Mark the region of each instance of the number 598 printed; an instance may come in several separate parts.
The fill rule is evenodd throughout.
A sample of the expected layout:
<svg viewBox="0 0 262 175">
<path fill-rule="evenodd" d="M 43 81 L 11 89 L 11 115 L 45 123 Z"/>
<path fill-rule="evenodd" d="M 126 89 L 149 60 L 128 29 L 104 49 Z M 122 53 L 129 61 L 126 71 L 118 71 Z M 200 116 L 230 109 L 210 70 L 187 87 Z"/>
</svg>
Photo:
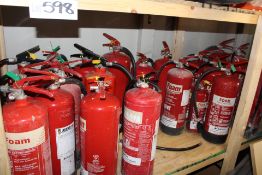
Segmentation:
<svg viewBox="0 0 262 175">
<path fill-rule="evenodd" d="M 62 19 L 73 20 L 77 20 L 78 14 L 77 5 L 77 1 L 75 0 L 31 0 L 31 2 L 29 6 L 30 17 L 33 18 L 52 19 Z"/>
</svg>

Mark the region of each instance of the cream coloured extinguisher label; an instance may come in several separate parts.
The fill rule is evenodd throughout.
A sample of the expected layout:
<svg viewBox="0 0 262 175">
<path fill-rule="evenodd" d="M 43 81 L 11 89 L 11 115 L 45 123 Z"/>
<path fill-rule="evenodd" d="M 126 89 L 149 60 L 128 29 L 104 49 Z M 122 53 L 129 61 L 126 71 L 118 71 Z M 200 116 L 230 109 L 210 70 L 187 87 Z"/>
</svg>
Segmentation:
<svg viewBox="0 0 262 175">
<path fill-rule="evenodd" d="M 70 175 L 74 173 L 75 169 L 75 160 L 74 153 L 71 154 L 65 157 L 63 157 L 60 159 L 61 165 L 61 174 L 64 175 Z"/>
<path fill-rule="evenodd" d="M 213 98 L 210 112 L 208 132 L 218 135 L 227 135 L 229 127 L 229 124 L 234 106 L 236 98 L 228 98 L 220 96 L 214 94 Z"/>
<path fill-rule="evenodd" d="M 142 119 L 143 113 L 141 112 L 136 111 L 132 110 L 128 109 L 130 108 L 125 107 L 125 112 L 124 116 L 125 114 L 125 120 L 126 118 L 129 122 L 137 124 L 142 124 Z"/>
<path fill-rule="evenodd" d="M 156 122 L 155 127 L 153 138 L 152 145 L 151 153 L 151 157 L 150 161 L 154 160 L 156 151 L 157 139 L 158 130 L 159 126 L 159 118 Z"/>
<path fill-rule="evenodd" d="M 13 150 L 20 150 L 29 149 L 37 146 L 40 145 L 45 142 L 45 130 L 44 126 L 43 126 L 39 128 L 31 131 L 19 133 L 10 133 L 6 132 L 6 139 L 8 147 L 8 149 Z"/>
<path fill-rule="evenodd" d="M 57 153 L 58 160 L 59 159 L 61 159 L 70 155 L 75 151 L 75 137 L 74 122 L 73 122 L 67 126 L 60 128 L 55 129 L 56 135 Z"/>
<path fill-rule="evenodd" d="M 127 154 L 123 151 L 123 159 L 128 163 L 136 166 L 140 166 L 141 164 L 141 158 L 139 158 L 133 157 Z"/>
<path fill-rule="evenodd" d="M 161 123 L 166 126 L 172 128 L 176 128 L 177 124 L 177 121 L 174 119 L 167 117 L 164 115 L 162 115 L 161 119 Z"/>
<path fill-rule="evenodd" d="M 181 105 L 181 106 L 185 106 L 188 105 L 189 102 L 190 90 L 183 90 L 182 98 Z"/>
</svg>

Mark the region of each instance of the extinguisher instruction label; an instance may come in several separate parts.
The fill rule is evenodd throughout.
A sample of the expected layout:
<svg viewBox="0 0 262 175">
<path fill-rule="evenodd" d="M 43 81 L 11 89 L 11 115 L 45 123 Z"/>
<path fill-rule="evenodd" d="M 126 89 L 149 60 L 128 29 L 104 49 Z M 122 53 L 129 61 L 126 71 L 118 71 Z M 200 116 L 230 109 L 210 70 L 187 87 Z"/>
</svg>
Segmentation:
<svg viewBox="0 0 262 175">
<path fill-rule="evenodd" d="M 161 120 L 161 122 L 162 124 L 171 128 L 176 128 L 177 126 L 177 121 L 174 119 L 167 117 L 164 115 L 162 115 Z"/>
<path fill-rule="evenodd" d="M 220 96 L 214 94 L 210 110 L 210 114 L 208 120 L 209 120 L 208 123 L 209 124 L 208 128 L 208 132 L 218 135 L 227 135 L 229 128 L 229 123 L 231 118 L 232 112 L 234 108 L 236 98 L 228 98 Z"/>
<path fill-rule="evenodd" d="M 45 142 L 45 130 L 44 126 L 43 126 L 39 128 L 31 131 L 19 133 L 10 133 L 6 132 L 6 139 L 8 147 L 8 149 L 13 150 L 20 150 L 32 148 L 37 146 L 40 145 Z"/>
<path fill-rule="evenodd" d="M 70 125 L 60 128 L 55 129 L 56 135 L 57 153 L 57 155 L 58 159 L 62 159 L 67 156 L 72 154 L 75 150 L 75 136 L 74 123 L 73 121 Z"/>
<path fill-rule="evenodd" d="M 142 124 L 142 119 L 143 113 L 141 112 L 130 110 L 129 108 L 125 107 L 125 111 L 124 115 L 127 120 L 132 123 L 138 124 Z"/>
<path fill-rule="evenodd" d="M 60 159 L 61 161 L 61 174 L 64 175 L 69 175 L 73 174 L 75 170 L 75 166 L 74 153 L 70 155 L 62 158 Z"/>
<path fill-rule="evenodd" d="M 123 153 L 123 159 L 128 163 L 136 166 L 140 166 L 141 164 L 141 158 L 139 158 L 133 157 L 129 155 L 124 152 Z"/>
</svg>

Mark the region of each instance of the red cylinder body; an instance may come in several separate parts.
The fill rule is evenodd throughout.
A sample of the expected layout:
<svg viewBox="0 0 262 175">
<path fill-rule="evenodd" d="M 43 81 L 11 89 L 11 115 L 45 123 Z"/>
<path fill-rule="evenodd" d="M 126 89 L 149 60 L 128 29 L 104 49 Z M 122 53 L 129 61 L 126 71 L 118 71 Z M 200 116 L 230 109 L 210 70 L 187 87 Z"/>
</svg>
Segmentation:
<svg viewBox="0 0 262 175">
<path fill-rule="evenodd" d="M 151 66 L 150 66 L 146 63 L 141 63 L 137 65 L 136 70 L 136 78 L 139 79 L 141 77 L 143 77 L 147 74 L 153 72 L 155 72 L 154 68 Z M 153 77 L 149 79 L 153 80 L 155 79 L 155 76 L 151 76 Z"/>
<path fill-rule="evenodd" d="M 73 174 L 75 171 L 75 139 L 74 120 L 75 116 L 74 115 L 74 100 L 73 96 L 69 93 L 61 89 L 54 89 L 50 90 L 54 95 L 53 99 L 50 99 L 42 97 L 35 98 L 48 107 L 49 128 L 50 138 L 51 149 L 52 155 L 51 153 L 52 158 L 53 172 L 54 175 L 67 174 Z"/>
<path fill-rule="evenodd" d="M 118 69 L 114 68 L 109 68 L 109 70 L 115 77 L 115 81 L 116 85 L 115 90 L 115 94 L 120 100 L 122 105 L 122 102 L 124 94 L 126 87 L 128 84 L 129 80 L 125 73 Z M 116 50 L 115 50 L 112 52 L 108 53 L 102 56 L 104 57 L 110 62 L 112 62 L 120 64 L 125 67 L 128 71 L 130 71 L 131 63 L 130 59 L 127 55 L 120 52 Z"/>
<path fill-rule="evenodd" d="M 204 90 L 198 90 L 196 93 L 196 100 L 198 111 L 198 117 L 200 118 L 196 118 L 195 111 L 193 107 L 193 104 L 190 104 L 189 109 L 188 120 L 189 120 L 187 124 L 187 129 L 194 132 L 197 132 L 197 123 L 204 120 L 204 118 L 208 104 L 208 91 L 203 89 Z"/>
<path fill-rule="evenodd" d="M 52 167 L 51 160 L 49 139 L 48 126 L 48 113 L 47 109 L 38 102 L 35 101 L 31 98 L 25 98 L 27 99 L 17 100 L 15 102 L 11 102 L 3 106 L 3 118 L 7 144 L 11 167 L 11 173 L 17 175 L 21 175 L 28 174 L 37 175 L 41 174 L 46 175 L 52 175 Z"/>
<path fill-rule="evenodd" d="M 186 116 L 186 110 L 188 105 L 191 88 L 192 85 L 193 75 L 189 70 L 182 68 L 174 68 L 168 71 L 166 89 L 166 95 L 164 105 L 163 113 L 161 119 L 160 125 L 162 130 L 166 133 L 171 135 L 175 135 L 179 134 L 182 130 L 185 122 Z"/>
<path fill-rule="evenodd" d="M 92 85 L 97 86 L 97 79 L 98 77 L 102 77 L 106 78 L 104 80 L 106 84 L 108 84 L 107 88 L 106 86 L 106 91 L 112 94 L 115 94 L 115 76 L 104 67 L 98 68 L 100 67 L 95 67 L 95 71 L 88 72 L 85 76 L 84 78 L 84 82 L 87 92 L 91 92 L 91 90 L 90 88 Z"/>
<path fill-rule="evenodd" d="M 161 95 L 155 91 L 149 88 L 135 88 L 126 92 L 125 102 L 124 119 L 123 147 L 122 168 L 122 175 L 151 175 L 153 172 L 153 166 L 156 148 L 158 127 L 161 107 Z"/>
<path fill-rule="evenodd" d="M 166 66 L 165 67 L 162 71 L 159 77 L 158 81 L 158 85 L 161 90 L 162 98 L 162 102 L 163 102 L 164 102 L 166 94 L 166 89 L 167 75 L 169 70 L 176 67 L 176 65 L 172 64 L 170 64 Z M 163 103 L 162 103 L 162 106 L 161 115 L 163 111 Z M 160 69 L 155 69 L 158 70 Z"/>
<path fill-rule="evenodd" d="M 156 71 L 160 70 L 161 66 L 167 62 L 171 60 L 169 59 L 171 58 L 165 57 L 158 59 L 154 62 L 154 66 L 153 66 Z"/>
<path fill-rule="evenodd" d="M 79 73 L 82 74 L 83 77 L 87 74 L 92 71 L 95 71 L 95 67 L 94 66 L 82 67 L 78 67 L 80 66 L 76 67 L 75 66 L 74 70 Z"/>
<path fill-rule="evenodd" d="M 215 77 L 210 96 L 209 101 L 209 103 L 207 111 L 205 120 L 204 127 L 205 132 L 209 134 L 210 137 L 219 138 L 220 141 L 220 138 L 225 141 L 228 132 L 230 121 L 232 117 L 232 113 L 234 109 L 236 98 L 238 93 L 239 85 L 239 80 L 235 78 L 231 75 L 223 75 Z M 208 137 L 203 137 L 210 141 L 209 137 Z"/>
<path fill-rule="evenodd" d="M 81 94 L 81 90 L 79 86 L 75 84 L 63 84 L 65 85 L 61 85 L 60 88 L 65 91 L 70 93 L 74 98 L 74 110 L 75 118 L 74 116 L 75 131 L 75 135 L 76 151 L 77 167 L 79 167 L 80 163 L 80 123 L 80 110 Z"/>
<path fill-rule="evenodd" d="M 112 175 L 116 174 L 117 165 L 118 147 L 118 125 L 121 112 L 120 100 L 111 94 L 106 93 L 106 99 L 100 99 L 100 93 L 90 93 L 82 99 L 81 104 L 80 132 L 81 144 L 81 175 L 95 174 Z"/>
</svg>

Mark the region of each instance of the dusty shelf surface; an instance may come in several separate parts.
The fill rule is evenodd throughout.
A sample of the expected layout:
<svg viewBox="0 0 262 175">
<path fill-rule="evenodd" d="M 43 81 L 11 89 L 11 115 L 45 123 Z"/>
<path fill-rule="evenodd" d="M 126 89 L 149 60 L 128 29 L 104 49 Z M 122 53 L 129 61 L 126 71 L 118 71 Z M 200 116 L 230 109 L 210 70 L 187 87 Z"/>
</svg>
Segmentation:
<svg viewBox="0 0 262 175">
<path fill-rule="evenodd" d="M 251 11 L 233 8 L 229 8 L 213 6 L 212 5 L 213 9 L 209 6 L 202 6 L 201 3 L 196 3 L 189 1 L 177 0 L 179 1 L 171 0 L 109 0 L 78 0 L 78 9 L 83 10 L 107 11 L 114 12 L 132 13 L 157 15 L 170 16 L 189 18 L 202 19 L 211 20 L 232 22 L 239 23 L 256 24 L 258 19 L 258 14 Z M 29 6 L 29 0 L 0 0 L 0 5 L 11 6 Z"/>
</svg>

